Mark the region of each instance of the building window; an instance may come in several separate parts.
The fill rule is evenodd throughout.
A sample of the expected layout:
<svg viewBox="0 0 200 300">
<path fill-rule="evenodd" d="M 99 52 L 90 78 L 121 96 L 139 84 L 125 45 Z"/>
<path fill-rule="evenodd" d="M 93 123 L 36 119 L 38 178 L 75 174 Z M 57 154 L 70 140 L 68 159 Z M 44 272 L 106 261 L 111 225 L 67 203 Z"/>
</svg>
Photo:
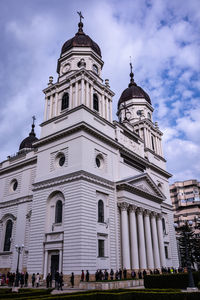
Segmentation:
<svg viewBox="0 0 200 300">
<path fill-rule="evenodd" d="M 165 218 L 162 218 L 162 225 L 163 233 L 166 234 L 166 229 Z"/>
<path fill-rule="evenodd" d="M 97 75 L 98 73 L 98 67 L 95 65 L 93 65 L 93 70 Z"/>
<path fill-rule="evenodd" d="M 154 137 L 155 136 L 151 136 L 152 144 L 152 148 L 154 152 L 155 150 Z"/>
<path fill-rule="evenodd" d="M 148 119 L 152 120 L 151 119 L 151 115 L 148 111 Z"/>
<path fill-rule="evenodd" d="M 104 242 L 106 241 L 102 240 L 98 240 L 98 256 L 100 257 L 104 257 Z"/>
<path fill-rule="evenodd" d="M 63 98 L 62 96 L 62 101 L 61 110 L 63 110 L 69 107 L 69 94 L 68 93 L 64 93 Z"/>
<path fill-rule="evenodd" d="M 93 109 L 97 111 L 99 111 L 99 103 L 97 94 L 94 94 L 93 97 Z"/>
<path fill-rule="evenodd" d="M 63 201 L 59 200 L 56 202 L 55 217 L 55 223 L 62 223 L 62 202 Z"/>
<path fill-rule="evenodd" d="M 168 259 L 169 258 L 168 253 L 168 246 L 165 245 L 164 247 L 165 251 L 165 258 Z"/>
<path fill-rule="evenodd" d="M 4 245 L 4 251 L 10 251 L 11 242 L 12 230 L 13 224 L 11 220 L 8 220 L 6 226 L 5 236 Z"/>
<path fill-rule="evenodd" d="M 102 200 L 99 200 L 98 203 L 98 222 L 103 223 L 104 221 L 104 204 Z"/>
</svg>

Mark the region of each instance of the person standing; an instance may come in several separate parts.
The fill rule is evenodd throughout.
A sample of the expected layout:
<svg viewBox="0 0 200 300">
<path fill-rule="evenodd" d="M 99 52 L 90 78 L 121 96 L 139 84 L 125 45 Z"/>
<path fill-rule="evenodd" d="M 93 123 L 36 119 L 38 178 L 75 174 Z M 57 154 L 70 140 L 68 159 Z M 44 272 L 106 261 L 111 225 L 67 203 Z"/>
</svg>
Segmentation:
<svg viewBox="0 0 200 300">
<path fill-rule="evenodd" d="M 25 287 L 28 287 L 28 276 L 29 276 L 27 271 L 26 270 L 25 277 Z"/>
<path fill-rule="evenodd" d="M 59 289 L 59 274 L 58 269 L 55 274 L 55 288 Z"/>
<path fill-rule="evenodd" d="M 62 291 L 63 290 L 62 286 L 63 288 L 63 275 L 62 271 L 59 275 L 59 287 Z"/>
<path fill-rule="evenodd" d="M 70 280 L 71 284 L 72 289 L 74 286 L 74 273 L 72 271 Z"/>
<path fill-rule="evenodd" d="M 110 279 L 113 280 L 114 273 L 113 269 L 111 269 L 110 274 Z"/>
<path fill-rule="evenodd" d="M 86 280 L 88 283 L 89 279 L 89 271 L 87 269 L 86 274 Z"/>
<path fill-rule="evenodd" d="M 37 273 L 36 278 L 36 287 L 39 287 L 39 283 L 40 277 L 39 273 Z"/>
<path fill-rule="evenodd" d="M 49 288 L 50 277 L 50 273 L 49 272 L 46 278 L 46 287 Z"/>
<path fill-rule="evenodd" d="M 33 273 L 32 278 L 32 287 L 34 287 L 35 283 L 35 278 L 36 280 L 35 275 L 35 273 Z"/>
<path fill-rule="evenodd" d="M 81 275 L 81 281 L 84 281 L 84 270 L 82 270 Z"/>
</svg>

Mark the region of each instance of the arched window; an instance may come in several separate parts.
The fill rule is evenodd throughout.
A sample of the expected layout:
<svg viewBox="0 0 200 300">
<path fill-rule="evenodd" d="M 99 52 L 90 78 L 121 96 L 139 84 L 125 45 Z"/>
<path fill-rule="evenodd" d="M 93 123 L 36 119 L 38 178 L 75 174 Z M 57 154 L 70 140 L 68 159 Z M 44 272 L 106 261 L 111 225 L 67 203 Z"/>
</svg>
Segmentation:
<svg viewBox="0 0 200 300">
<path fill-rule="evenodd" d="M 93 97 L 93 109 L 97 111 L 99 111 L 99 103 L 97 94 L 94 94 Z"/>
<path fill-rule="evenodd" d="M 56 202 L 55 217 L 55 223 L 62 223 L 62 202 L 63 201 L 59 200 Z"/>
<path fill-rule="evenodd" d="M 98 203 L 98 222 L 103 223 L 104 221 L 104 204 L 102 200 L 99 200 Z"/>
<path fill-rule="evenodd" d="M 12 230 L 13 224 L 11 220 L 8 220 L 6 226 L 5 236 L 4 245 L 4 251 L 10 251 L 11 242 Z"/>
<path fill-rule="evenodd" d="M 151 119 L 151 115 L 148 111 L 148 119 L 152 120 Z"/>
<path fill-rule="evenodd" d="M 63 110 L 69 107 L 69 94 L 68 93 L 64 93 L 63 98 L 62 96 L 62 101 L 61 110 Z"/>
</svg>

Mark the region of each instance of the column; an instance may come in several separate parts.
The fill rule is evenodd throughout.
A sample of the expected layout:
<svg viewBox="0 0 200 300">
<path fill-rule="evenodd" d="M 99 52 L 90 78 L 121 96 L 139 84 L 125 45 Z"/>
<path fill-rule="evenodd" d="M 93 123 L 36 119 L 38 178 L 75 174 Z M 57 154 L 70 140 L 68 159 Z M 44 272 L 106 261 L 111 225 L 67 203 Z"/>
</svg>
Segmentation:
<svg viewBox="0 0 200 300">
<path fill-rule="evenodd" d="M 89 107 L 89 84 L 87 80 L 86 83 L 86 106 Z"/>
<path fill-rule="evenodd" d="M 91 89 L 90 102 L 90 106 L 89 104 L 90 109 L 93 109 L 93 87 L 91 84 Z"/>
<path fill-rule="evenodd" d="M 78 81 L 76 81 L 75 86 L 75 107 L 79 106 L 78 105 Z"/>
<path fill-rule="evenodd" d="M 112 122 L 112 102 L 113 101 L 109 100 L 109 113 L 110 111 L 109 117 L 109 121 Z"/>
<path fill-rule="evenodd" d="M 73 94 L 72 83 L 70 82 L 69 97 L 69 109 L 72 109 L 73 107 Z"/>
<path fill-rule="evenodd" d="M 50 106 L 49 119 L 52 118 L 52 114 L 53 102 L 53 97 L 51 94 L 50 99 Z"/>
<path fill-rule="evenodd" d="M 146 261 L 146 254 L 145 243 L 144 232 L 143 215 L 143 209 L 139 208 L 137 211 L 137 219 L 139 238 L 139 259 L 140 269 L 146 269 L 147 266 Z"/>
<path fill-rule="evenodd" d="M 48 118 L 47 114 L 48 104 L 48 100 L 46 96 L 45 98 L 45 107 L 44 116 L 44 120 L 45 122 Z"/>
<path fill-rule="evenodd" d="M 136 217 L 135 213 L 137 208 L 135 206 L 131 205 L 129 209 L 130 225 L 130 231 L 131 249 L 131 265 L 132 269 L 139 269 L 139 264 L 138 247 L 137 230 Z"/>
<path fill-rule="evenodd" d="M 108 103 L 106 95 L 105 98 L 105 119 L 108 120 Z"/>
<path fill-rule="evenodd" d="M 103 93 L 101 97 L 102 103 L 102 117 L 105 118 L 105 104 L 104 95 Z"/>
<path fill-rule="evenodd" d="M 162 223 L 161 218 L 162 220 L 162 216 L 163 215 L 159 214 L 157 216 L 157 221 L 158 237 L 159 247 L 160 253 L 160 257 L 161 265 L 162 267 L 166 267 L 165 254 L 164 247 L 163 234 Z"/>
<path fill-rule="evenodd" d="M 62 251 L 60 248 L 59 253 L 59 273 L 62 272 Z"/>
<path fill-rule="evenodd" d="M 159 253 L 158 240 L 157 233 L 156 222 L 155 218 L 156 214 L 154 212 L 152 213 L 151 214 L 151 228 L 152 232 L 153 248 L 154 264 L 154 268 L 160 268 L 160 258 Z"/>
<path fill-rule="evenodd" d="M 85 102 L 84 99 L 85 101 L 84 96 L 84 79 L 82 74 L 81 83 L 81 99 L 80 104 L 85 104 Z"/>
<path fill-rule="evenodd" d="M 146 210 L 145 209 L 144 218 L 144 223 L 145 233 L 146 247 L 147 261 L 147 265 L 148 269 L 154 269 L 153 251 L 152 244 L 152 240 L 150 226 L 150 221 L 149 217 L 150 215 L 150 211 Z"/>
<path fill-rule="evenodd" d="M 45 250 L 44 261 L 44 266 L 43 279 L 46 279 L 47 273 L 48 258 L 48 252 L 49 251 Z"/>
<path fill-rule="evenodd" d="M 58 92 L 56 92 L 55 95 L 55 106 L 54 115 L 57 116 L 58 112 Z"/>
<path fill-rule="evenodd" d="M 128 204 L 124 202 L 122 203 L 120 203 L 119 206 L 121 210 L 121 227 L 122 251 L 122 264 L 123 268 L 130 269 L 130 257 L 129 240 L 128 223 L 128 213 L 127 215 Z"/>
</svg>

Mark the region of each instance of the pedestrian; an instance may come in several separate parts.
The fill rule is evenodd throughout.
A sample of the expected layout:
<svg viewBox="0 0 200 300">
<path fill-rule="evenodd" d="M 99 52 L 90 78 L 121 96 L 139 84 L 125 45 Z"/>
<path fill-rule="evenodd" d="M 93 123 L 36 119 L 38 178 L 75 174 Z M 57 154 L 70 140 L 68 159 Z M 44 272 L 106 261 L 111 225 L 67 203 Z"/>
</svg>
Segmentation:
<svg viewBox="0 0 200 300">
<path fill-rule="evenodd" d="M 119 269 L 119 279 L 122 280 L 122 271 L 123 270 Z"/>
<path fill-rule="evenodd" d="M 59 289 L 59 274 L 58 269 L 55 274 L 55 288 Z"/>
<path fill-rule="evenodd" d="M 114 273 L 113 269 L 111 269 L 110 274 L 110 279 L 113 280 Z"/>
<path fill-rule="evenodd" d="M 123 270 L 123 273 L 124 279 L 127 279 L 127 271 L 125 267 Z"/>
<path fill-rule="evenodd" d="M 27 271 L 26 270 L 25 277 L 25 287 L 28 287 L 28 276 L 29 276 Z"/>
<path fill-rule="evenodd" d="M 147 273 L 145 269 L 143 271 L 143 279 L 144 277 Z"/>
<path fill-rule="evenodd" d="M 49 288 L 50 277 L 50 273 L 49 272 L 46 278 L 46 287 Z"/>
<path fill-rule="evenodd" d="M 74 286 L 74 273 L 72 271 L 70 280 L 71 284 L 72 289 Z"/>
<path fill-rule="evenodd" d="M 88 283 L 89 279 L 89 271 L 87 269 L 86 274 L 86 280 Z"/>
<path fill-rule="evenodd" d="M 21 288 L 23 288 L 24 282 L 24 273 L 21 273 L 20 276 L 20 282 Z"/>
<path fill-rule="evenodd" d="M 49 287 L 52 288 L 52 273 L 48 273 L 50 274 L 49 279 Z"/>
<path fill-rule="evenodd" d="M 131 275 L 131 276 L 133 280 L 136 276 L 136 274 L 134 270 L 132 270 Z"/>
<path fill-rule="evenodd" d="M 84 281 L 84 270 L 82 270 L 81 275 L 81 281 Z"/>
<path fill-rule="evenodd" d="M 36 280 L 35 275 L 35 273 L 33 273 L 32 278 L 32 287 L 34 287 L 35 283 L 35 278 Z"/>
<path fill-rule="evenodd" d="M 115 280 L 118 280 L 119 276 L 119 273 L 117 269 L 115 275 Z"/>
<path fill-rule="evenodd" d="M 64 273 L 60 272 L 59 277 L 59 287 L 62 291 L 64 289 L 62 288 L 63 286 L 63 274 Z"/>
<path fill-rule="evenodd" d="M 36 278 L 36 287 L 39 287 L 39 283 L 40 277 L 39 273 L 37 273 Z"/>
</svg>

